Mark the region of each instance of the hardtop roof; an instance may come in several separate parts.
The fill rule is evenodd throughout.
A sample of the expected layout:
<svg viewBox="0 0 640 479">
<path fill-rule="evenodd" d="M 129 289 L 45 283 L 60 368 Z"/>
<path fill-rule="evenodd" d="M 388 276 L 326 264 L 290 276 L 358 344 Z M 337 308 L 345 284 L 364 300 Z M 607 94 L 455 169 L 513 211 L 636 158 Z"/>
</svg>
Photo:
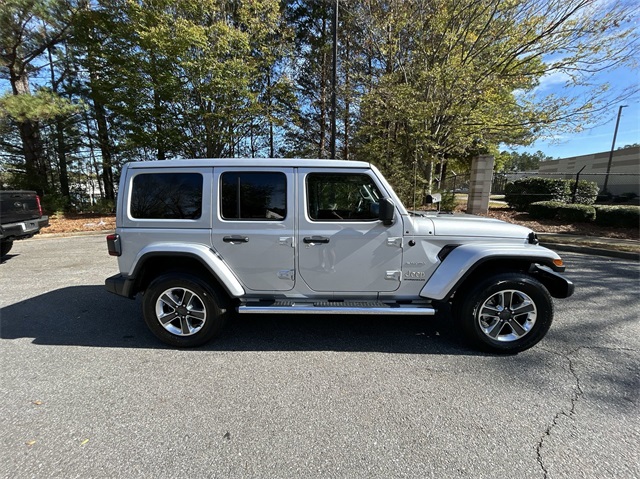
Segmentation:
<svg viewBox="0 0 640 479">
<path fill-rule="evenodd" d="M 203 167 L 251 167 L 284 168 L 300 167 L 305 168 L 369 168 L 370 164 L 366 162 L 357 161 L 322 159 L 302 159 L 248 158 L 207 158 L 205 159 L 179 159 L 147 161 L 136 161 L 127 163 L 128 168 L 180 168 Z"/>
</svg>

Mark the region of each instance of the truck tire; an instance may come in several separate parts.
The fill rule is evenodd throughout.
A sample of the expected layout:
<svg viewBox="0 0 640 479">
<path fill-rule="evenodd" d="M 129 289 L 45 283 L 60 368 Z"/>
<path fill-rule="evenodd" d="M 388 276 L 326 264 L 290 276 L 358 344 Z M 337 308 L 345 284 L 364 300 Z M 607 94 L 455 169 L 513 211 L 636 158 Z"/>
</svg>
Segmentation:
<svg viewBox="0 0 640 479">
<path fill-rule="evenodd" d="M 455 309 L 459 321 L 468 340 L 481 349 L 497 353 L 515 354 L 536 345 L 547 333 L 552 323 L 554 311 L 551 296 L 544 286 L 534 278 L 524 273 L 501 273 L 486 278 L 466 290 L 457 301 Z"/>
<path fill-rule="evenodd" d="M 196 347 L 205 344 L 220 333 L 226 323 L 228 315 L 227 306 L 228 301 L 224 294 L 199 277 L 188 273 L 172 272 L 158 277 L 150 283 L 143 295 L 143 314 L 145 322 L 154 335 L 163 342 L 172 346 L 182 348 Z"/>
<path fill-rule="evenodd" d="M 13 241 L 0 241 L 0 257 L 3 257 L 7 255 L 12 248 L 13 245 Z"/>
</svg>

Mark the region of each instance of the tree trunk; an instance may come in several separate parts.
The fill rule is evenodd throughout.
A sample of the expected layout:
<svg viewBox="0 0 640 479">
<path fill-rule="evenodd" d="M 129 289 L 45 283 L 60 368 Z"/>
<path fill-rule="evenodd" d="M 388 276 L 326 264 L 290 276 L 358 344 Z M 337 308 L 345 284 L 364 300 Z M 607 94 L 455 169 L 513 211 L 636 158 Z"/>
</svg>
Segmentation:
<svg viewBox="0 0 640 479">
<path fill-rule="evenodd" d="M 351 54 L 349 38 L 347 35 L 345 41 L 345 63 L 344 61 L 345 68 L 344 109 L 344 129 L 343 152 L 343 160 L 349 160 L 350 150 L 349 152 L 350 145 L 349 141 L 350 129 L 350 100 L 351 90 L 349 70 L 350 66 L 350 52 Z"/>
<path fill-rule="evenodd" d="M 60 188 L 62 196 L 66 199 L 69 205 L 71 200 L 70 193 L 67 163 L 67 157 L 66 152 L 67 150 L 64 133 L 64 120 L 58 116 L 55 123 L 56 131 L 56 151 L 58 159 L 58 165 Z M 59 82 L 55 81 L 55 73 L 53 63 L 52 47 L 47 48 L 51 78 L 52 91 L 57 94 Z"/>
<path fill-rule="evenodd" d="M 273 100 L 272 93 L 271 72 L 271 68 L 269 68 L 267 79 L 268 108 L 268 112 L 269 134 L 269 157 L 274 159 L 274 127 L 272 115 L 272 108 Z"/>
<path fill-rule="evenodd" d="M 56 121 L 56 130 L 57 148 L 59 167 L 59 177 L 61 192 L 62 195 L 70 201 L 70 193 L 67 164 L 66 145 L 64 134 L 64 125 L 63 120 L 59 118 Z"/>
<path fill-rule="evenodd" d="M 98 129 L 98 143 L 102 156 L 102 180 L 104 187 L 104 199 L 109 200 L 114 200 L 115 196 L 113 180 L 112 155 L 109 143 L 108 128 L 106 116 L 106 110 L 100 101 L 96 99 L 94 94 L 94 107 Z"/>
<path fill-rule="evenodd" d="M 104 197 L 105 195 L 102 182 L 100 181 L 100 177 L 99 170 L 97 162 L 95 155 L 95 150 L 93 142 L 93 135 L 91 131 L 90 123 L 89 118 L 86 111 L 84 115 L 86 125 L 87 137 L 89 145 L 89 149 L 90 155 L 91 165 L 94 169 L 96 181 L 97 182 L 101 197 Z M 92 183 L 93 181 L 90 174 L 89 179 Z"/>
<path fill-rule="evenodd" d="M 95 69 L 94 64 L 95 55 L 91 46 L 87 50 L 89 70 L 89 76 L 90 96 L 94 105 L 95 116 L 98 129 L 98 145 L 101 151 L 102 159 L 102 181 L 104 189 L 104 200 L 115 200 L 115 195 L 113 179 L 112 154 L 110 146 L 106 114 L 106 110 L 99 97 L 98 92 L 98 74 Z"/>
<path fill-rule="evenodd" d="M 151 61 L 153 90 L 154 112 L 153 111 L 156 133 L 156 137 L 155 139 L 157 151 L 157 160 L 166 160 L 166 153 L 164 133 L 164 128 L 162 114 L 162 102 L 159 91 L 160 86 L 158 81 L 157 62 L 155 57 L 152 53 L 150 61 Z"/>
<path fill-rule="evenodd" d="M 26 173 L 25 184 L 26 188 L 36 190 L 41 196 L 49 192 L 48 176 L 44 154 L 44 150 L 40 132 L 40 127 L 39 122 L 31 120 L 24 120 L 17 123 L 23 147 L 23 152 L 25 160 L 25 169 Z M 30 91 L 28 75 L 24 68 L 18 68 L 15 62 L 10 69 L 10 81 L 14 95 L 31 95 Z"/>
</svg>

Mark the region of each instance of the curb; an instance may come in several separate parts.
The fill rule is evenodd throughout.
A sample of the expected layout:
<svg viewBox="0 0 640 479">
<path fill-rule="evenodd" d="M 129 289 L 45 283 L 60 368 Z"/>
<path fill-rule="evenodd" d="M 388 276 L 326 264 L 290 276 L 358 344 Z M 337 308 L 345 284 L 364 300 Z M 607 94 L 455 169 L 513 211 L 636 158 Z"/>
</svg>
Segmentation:
<svg viewBox="0 0 640 479">
<path fill-rule="evenodd" d="M 554 250 L 578 253 L 592 255 L 610 257 L 629 260 L 640 261 L 640 253 L 612 250 L 579 245 L 573 245 L 557 243 L 552 243 L 540 242 L 541 246 Z"/>
</svg>

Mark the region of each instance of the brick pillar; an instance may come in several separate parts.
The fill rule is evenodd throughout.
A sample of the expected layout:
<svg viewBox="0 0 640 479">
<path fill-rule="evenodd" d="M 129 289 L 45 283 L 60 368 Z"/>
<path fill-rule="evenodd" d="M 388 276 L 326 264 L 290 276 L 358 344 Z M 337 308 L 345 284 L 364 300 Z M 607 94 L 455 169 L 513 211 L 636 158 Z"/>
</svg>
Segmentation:
<svg viewBox="0 0 640 479">
<path fill-rule="evenodd" d="M 467 208 L 467 214 L 482 214 L 487 213 L 491 191 L 494 161 L 493 155 L 480 155 L 472 159 L 470 186 Z"/>
</svg>

